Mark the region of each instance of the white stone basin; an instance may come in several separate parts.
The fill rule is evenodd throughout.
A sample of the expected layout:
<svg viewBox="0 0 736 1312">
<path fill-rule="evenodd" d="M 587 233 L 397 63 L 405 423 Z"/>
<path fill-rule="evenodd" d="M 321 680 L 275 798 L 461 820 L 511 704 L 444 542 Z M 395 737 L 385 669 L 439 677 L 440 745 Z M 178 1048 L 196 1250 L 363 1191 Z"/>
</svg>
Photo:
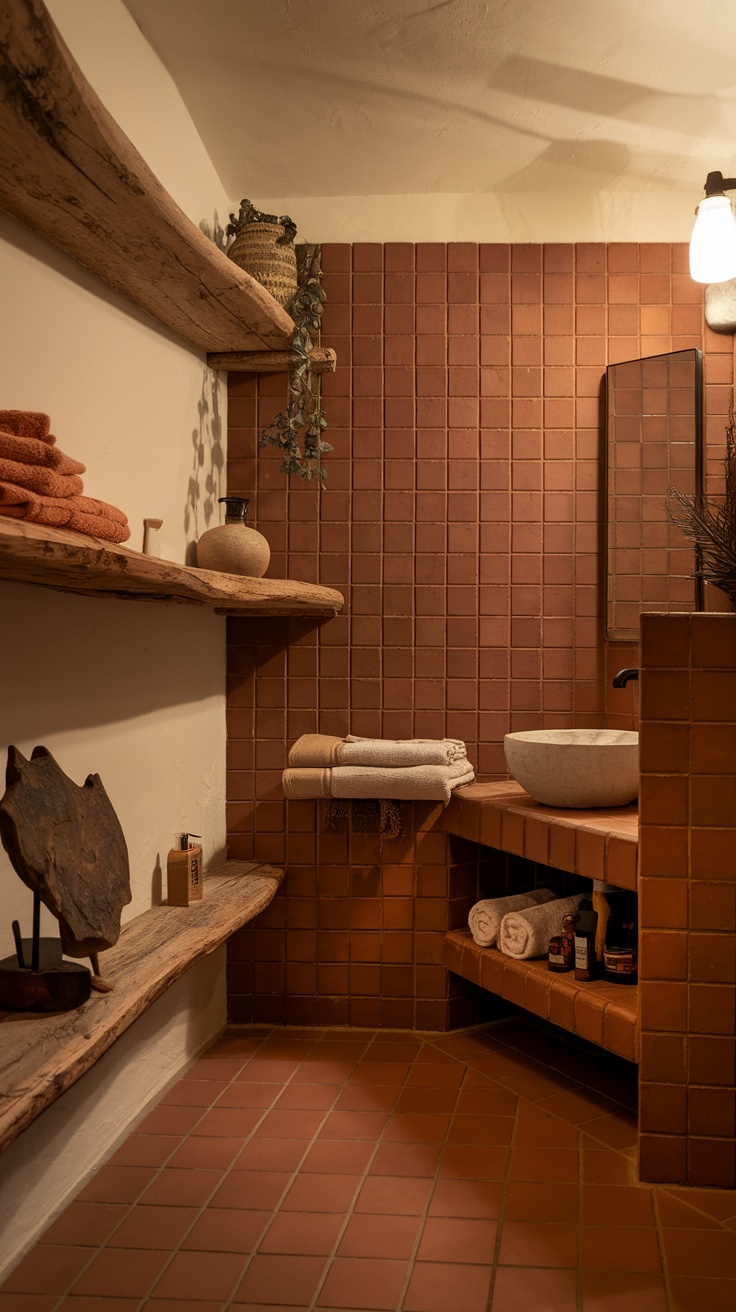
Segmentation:
<svg viewBox="0 0 736 1312">
<path fill-rule="evenodd" d="M 634 801 L 638 794 L 638 733 L 632 730 L 580 729 L 526 731 L 506 734 L 504 748 L 508 768 L 514 779 L 538 802 L 557 807 L 581 809 L 624 806 Z"/>
</svg>

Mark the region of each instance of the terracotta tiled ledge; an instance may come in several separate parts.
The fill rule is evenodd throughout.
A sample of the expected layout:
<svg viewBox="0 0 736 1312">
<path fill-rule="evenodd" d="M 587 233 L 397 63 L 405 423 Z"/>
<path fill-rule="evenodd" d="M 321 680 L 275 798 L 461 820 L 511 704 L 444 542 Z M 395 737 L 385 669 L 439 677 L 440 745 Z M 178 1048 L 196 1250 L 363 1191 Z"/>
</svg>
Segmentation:
<svg viewBox="0 0 736 1312">
<path fill-rule="evenodd" d="M 638 1061 L 638 988 L 597 981 L 582 983 L 576 982 L 572 973 L 558 974 L 549 971 L 546 959 L 519 961 L 504 955 L 496 949 L 477 946 L 468 931 L 452 930 L 445 936 L 444 963 L 450 970 L 481 987 L 579 1036 L 631 1061 Z"/>
<path fill-rule="evenodd" d="M 571 873 L 606 881 L 618 887 L 635 890 L 637 886 L 638 828 L 638 809 L 637 804 L 605 811 L 557 809 L 536 803 L 515 781 L 471 784 L 454 792 L 440 822 L 446 832 Z"/>
</svg>

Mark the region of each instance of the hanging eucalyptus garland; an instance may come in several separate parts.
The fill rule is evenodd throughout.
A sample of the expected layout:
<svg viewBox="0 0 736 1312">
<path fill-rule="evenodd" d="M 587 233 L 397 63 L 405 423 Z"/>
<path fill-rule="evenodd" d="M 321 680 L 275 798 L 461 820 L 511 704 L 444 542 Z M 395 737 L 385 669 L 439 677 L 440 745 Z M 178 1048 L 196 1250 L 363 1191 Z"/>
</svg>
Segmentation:
<svg viewBox="0 0 736 1312">
<path fill-rule="evenodd" d="M 322 437 L 328 424 L 321 406 L 321 375 L 312 375 L 309 354 L 318 335 L 325 297 L 321 284 L 321 247 L 317 244 L 303 243 L 296 246 L 298 278 L 297 290 L 286 308 L 294 320 L 296 327 L 292 342 L 288 379 L 287 405 L 262 432 L 259 442 L 260 447 L 275 446 L 281 450 L 284 458 L 279 470 L 288 475 L 295 475 L 306 481 L 325 482 L 321 456 L 333 448 Z"/>
</svg>

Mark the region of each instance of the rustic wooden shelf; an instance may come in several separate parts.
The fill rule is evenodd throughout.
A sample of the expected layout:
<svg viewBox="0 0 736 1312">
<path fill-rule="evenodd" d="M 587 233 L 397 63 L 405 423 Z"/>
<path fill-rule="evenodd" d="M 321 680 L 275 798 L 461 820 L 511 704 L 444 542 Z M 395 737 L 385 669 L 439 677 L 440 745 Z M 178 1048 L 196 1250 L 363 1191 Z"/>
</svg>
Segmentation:
<svg viewBox="0 0 736 1312">
<path fill-rule="evenodd" d="M 291 353 L 287 351 L 272 351 L 270 352 L 213 352 L 208 354 L 207 362 L 213 369 L 236 372 L 265 373 L 287 372 L 291 358 Z M 336 371 L 337 359 L 336 352 L 333 348 L 313 347 L 309 352 L 310 371 L 314 374 L 332 373 Z"/>
<path fill-rule="evenodd" d="M 163 325 L 199 349 L 212 352 L 285 351 L 290 345 L 295 323 L 263 286 L 234 264 L 176 205 L 93 91 L 60 36 L 41 0 L 7 0 L 0 12 L 0 207 L 51 241 Z"/>
<path fill-rule="evenodd" d="M 56 1015 L 0 1014 L 0 1149 L 5 1148 L 51 1103 L 79 1079 L 113 1043 L 159 996 L 197 961 L 215 950 L 233 933 L 271 903 L 284 872 L 270 865 L 230 860 L 205 875 L 203 902 L 187 907 L 155 906 L 126 925 L 116 946 L 103 954 L 101 964 L 105 978 L 116 987 L 108 994 L 93 993 L 88 1002 L 73 1011 Z"/>
<path fill-rule="evenodd" d="M 179 565 L 69 530 L 57 529 L 0 516 L 0 578 L 68 592 L 111 598 L 204 605 L 228 615 L 281 616 L 334 616 L 345 602 L 341 593 L 329 588 L 297 581 L 243 577 Z"/>
<path fill-rule="evenodd" d="M 618 887 L 633 890 L 637 888 L 638 834 L 638 805 L 604 810 L 575 810 L 549 807 L 535 802 L 514 780 L 491 783 L 473 783 L 454 792 L 440 822 L 445 831 L 533 861 L 588 878 L 603 880 Z"/>
<path fill-rule="evenodd" d="M 518 961 L 503 954 L 495 948 L 484 948 L 476 945 L 468 931 L 452 930 L 445 937 L 444 962 L 451 971 L 560 1027 L 633 1062 L 638 1061 L 638 986 L 618 986 L 604 981 L 576 982 L 572 973 L 558 974 L 549 971 L 546 959 Z"/>
</svg>

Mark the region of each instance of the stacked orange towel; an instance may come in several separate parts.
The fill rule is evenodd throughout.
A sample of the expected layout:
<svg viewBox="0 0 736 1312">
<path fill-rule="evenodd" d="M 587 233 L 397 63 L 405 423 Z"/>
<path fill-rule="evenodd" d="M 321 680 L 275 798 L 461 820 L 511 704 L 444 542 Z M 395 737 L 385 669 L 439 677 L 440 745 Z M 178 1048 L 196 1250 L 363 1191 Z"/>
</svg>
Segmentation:
<svg viewBox="0 0 736 1312">
<path fill-rule="evenodd" d="M 87 469 L 82 463 L 72 459 L 55 447 L 56 439 L 50 432 L 50 417 L 39 412 L 0 410 L 0 515 L 70 529 L 117 543 L 128 541 L 130 531 L 125 513 L 107 503 L 83 495 L 83 483 L 80 475 Z"/>
</svg>

